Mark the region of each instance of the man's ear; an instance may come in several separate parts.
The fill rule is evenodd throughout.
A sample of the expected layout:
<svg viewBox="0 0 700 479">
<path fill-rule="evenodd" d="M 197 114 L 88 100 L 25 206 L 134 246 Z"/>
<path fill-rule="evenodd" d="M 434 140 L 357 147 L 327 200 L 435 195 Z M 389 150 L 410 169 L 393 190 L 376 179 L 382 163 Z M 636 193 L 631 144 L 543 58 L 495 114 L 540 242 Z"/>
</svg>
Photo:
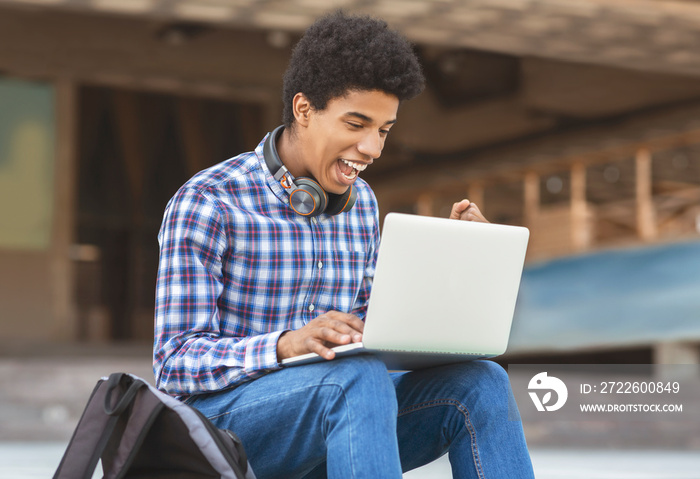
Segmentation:
<svg viewBox="0 0 700 479">
<path fill-rule="evenodd" d="M 294 96 L 292 106 L 295 120 L 299 125 L 304 126 L 308 125 L 310 113 L 312 109 L 311 103 L 308 99 L 303 93 L 299 92 Z"/>
</svg>

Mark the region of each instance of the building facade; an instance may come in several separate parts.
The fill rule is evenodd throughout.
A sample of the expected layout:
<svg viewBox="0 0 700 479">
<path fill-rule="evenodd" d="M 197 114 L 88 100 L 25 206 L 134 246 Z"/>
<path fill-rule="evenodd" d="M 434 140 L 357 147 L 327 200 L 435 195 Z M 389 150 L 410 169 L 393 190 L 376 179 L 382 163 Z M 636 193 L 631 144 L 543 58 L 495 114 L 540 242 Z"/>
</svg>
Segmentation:
<svg viewBox="0 0 700 479">
<path fill-rule="evenodd" d="M 534 269 L 553 261 L 605 251 L 698 241 L 700 230 L 700 59 L 700 6 L 693 2 L 508 0 L 459 2 L 454 0 L 309 1 L 193 0 L 0 0 L 0 321 L 4 335 L 20 348 L 31 342 L 114 341 L 150 341 L 157 251 L 156 236 L 165 202 L 195 172 L 255 146 L 281 119 L 281 79 L 294 42 L 315 18 L 335 8 L 381 16 L 415 42 L 429 84 L 422 96 L 401 106 L 399 119 L 382 158 L 363 175 L 376 190 L 382 212 L 397 211 L 443 216 L 453 201 L 466 196 L 478 203 L 491 221 L 529 226 L 532 234 L 528 262 Z M 678 334 L 657 346 L 650 338 L 642 345 L 657 351 L 679 351 L 696 359 L 699 337 L 690 326 L 700 322 L 699 311 L 682 318 Z M 541 343 L 517 343 L 522 353 L 542 351 Z M 605 342 L 594 339 L 573 349 L 582 351 Z M 623 338 L 607 347 L 629 347 Z"/>
</svg>

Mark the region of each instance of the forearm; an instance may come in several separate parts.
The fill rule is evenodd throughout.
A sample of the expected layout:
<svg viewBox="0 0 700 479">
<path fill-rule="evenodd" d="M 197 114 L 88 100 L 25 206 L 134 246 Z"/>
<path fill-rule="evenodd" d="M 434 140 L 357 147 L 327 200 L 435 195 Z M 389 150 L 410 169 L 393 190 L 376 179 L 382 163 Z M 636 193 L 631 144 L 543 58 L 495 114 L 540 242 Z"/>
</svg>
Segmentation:
<svg viewBox="0 0 700 479">
<path fill-rule="evenodd" d="M 277 360 L 276 344 L 281 331 L 243 338 L 227 338 L 215 339 L 205 336 L 183 336 L 167 341 L 156 351 L 154 369 L 156 376 L 157 387 L 174 395 L 187 395 L 211 392 L 228 388 L 243 382 L 251 380 L 279 367 Z"/>
</svg>

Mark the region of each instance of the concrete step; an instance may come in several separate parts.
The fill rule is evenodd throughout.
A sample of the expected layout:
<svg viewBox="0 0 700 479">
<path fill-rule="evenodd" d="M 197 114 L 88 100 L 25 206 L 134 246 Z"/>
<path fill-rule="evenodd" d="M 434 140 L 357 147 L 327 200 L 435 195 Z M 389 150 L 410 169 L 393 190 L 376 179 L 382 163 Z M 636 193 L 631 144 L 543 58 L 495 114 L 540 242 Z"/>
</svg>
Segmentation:
<svg viewBox="0 0 700 479">
<path fill-rule="evenodd" d="M 140 345 L 110 346 L 76 346 L 38 348 L 36 354 L 22 353 L 0 356 L 0 441 L 68 441 L 97 382 L 100 378 L 114 372 L 125 372 L 135 374 L 153 384 L 150 346 Z"/>
</svg>

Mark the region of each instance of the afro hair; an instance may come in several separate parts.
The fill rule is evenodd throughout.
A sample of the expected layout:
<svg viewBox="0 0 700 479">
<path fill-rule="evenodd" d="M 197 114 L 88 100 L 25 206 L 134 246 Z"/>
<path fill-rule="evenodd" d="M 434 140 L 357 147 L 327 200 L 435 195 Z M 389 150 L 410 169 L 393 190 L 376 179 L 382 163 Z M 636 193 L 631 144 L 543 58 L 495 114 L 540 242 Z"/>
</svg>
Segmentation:
<svg viewBox="0 0 700 479">
<path fill-rule="evenodd" d="M 320 19 L 310 26 L 294 48 L 283 82 L 283 122 L 289 128 L 294 121 L 292 106 L 294 96 L 301 92 L 306 96 L 314 109 L 324 110 L 330 100 L 340 97 L 353 90 L 366 91 L 378 90 L 395 96 L 401 101 L 413 98 L 423 90 L 425 81 L 419 62 L 409 42 L 398 33 L 389 29 L 386 22 L 366 16 L 351 16 L 338 11 Z"/>
</svg>

